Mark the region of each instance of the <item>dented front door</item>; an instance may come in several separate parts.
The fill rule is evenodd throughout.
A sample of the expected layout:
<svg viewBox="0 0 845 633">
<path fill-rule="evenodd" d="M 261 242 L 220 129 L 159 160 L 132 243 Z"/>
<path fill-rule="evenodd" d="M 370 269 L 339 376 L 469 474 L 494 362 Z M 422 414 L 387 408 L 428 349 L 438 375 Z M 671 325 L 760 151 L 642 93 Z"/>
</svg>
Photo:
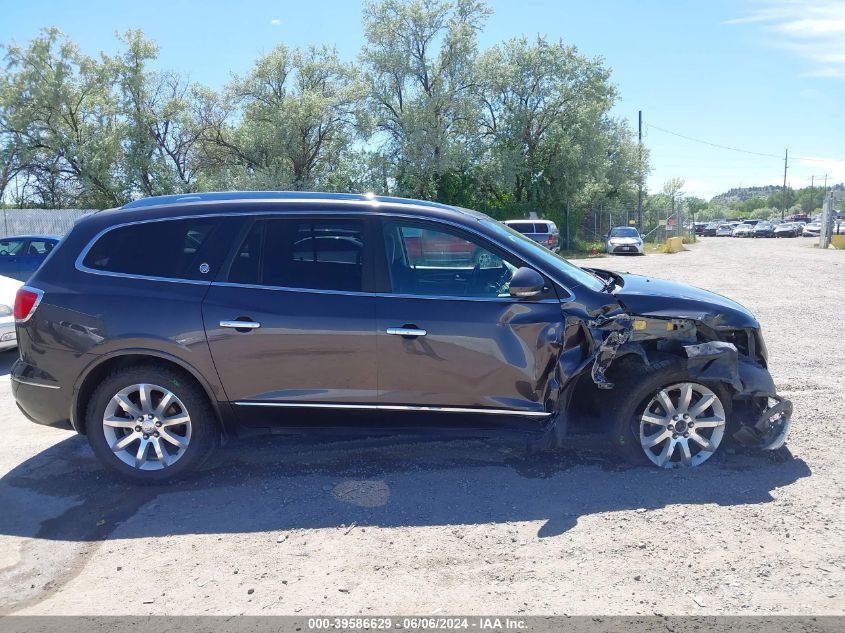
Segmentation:
<svg viewBox="0 0 845 633">
<path fill-rule="evenodd" d="M 464 251 L 475 253 L 470 263 L 423 258 L 410 247 L 419 227 L 387 222 L 384 227 L 386 268 L 391 290 L 376 296 L 379 401 L 386 407 L 427 407 L 522 414 L 525 420 L 541 420 L 557 394 L 556 370 L 562 340 L 562 311 L 552 285 L 538 298 L 526 300 L 509 297 L 506 283 L 493 292 L 501 274 L 505 276 L 520 262 L 506 262 L 507 255 L 476 236 L 457 229 L 427 226 L 425 230 L 441 232 L 440 241 L 467 240 L 471 247 L 450 243 L 449 252 Z M 455 423 L 459 425 L 461 417 L 455 415 Z"/>
<path fill-rule="evenodd" d="M 381 404 L 490 409 L 540 413 L 547 411 L 546 403 L 555 387 L 554 381 L 562 330 L 560 304 L 555 300 L 537 301 L 435 299 L 379 296 L 377 300 L 378 330 L 378 383 Z M 397 333 L 391 328 L 407 328 L 408 334 Z"/>
</svg>

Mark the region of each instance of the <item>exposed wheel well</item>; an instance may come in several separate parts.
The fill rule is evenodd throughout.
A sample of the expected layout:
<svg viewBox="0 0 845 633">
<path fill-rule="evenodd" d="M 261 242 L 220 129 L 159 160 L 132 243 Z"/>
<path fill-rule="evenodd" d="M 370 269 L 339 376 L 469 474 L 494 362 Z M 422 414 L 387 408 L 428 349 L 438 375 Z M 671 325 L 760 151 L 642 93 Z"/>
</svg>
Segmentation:
<svg viewBox="0 0 845 633">
<path fill-rule="evenodd" d="M 201 382 L 189 371 L 177 363 L 160 357 L 144 354 L 126 354 L 113 357 L 104 361 L 92 369 L 86 376 L 80 386 L 74 402 L 73 419 L 74 428 L 80 433 L 85 434 L 85 414 L 91 397 L 95 389 L 106 376 L 118 370 L 134 365 L 157 366 L 175 371 L 184 376 L 185 380 L 192 383 L 205 393 L 215 414 L 215 422 L 219 429 L 223 429 L 216 401 Z"/>
</svg>

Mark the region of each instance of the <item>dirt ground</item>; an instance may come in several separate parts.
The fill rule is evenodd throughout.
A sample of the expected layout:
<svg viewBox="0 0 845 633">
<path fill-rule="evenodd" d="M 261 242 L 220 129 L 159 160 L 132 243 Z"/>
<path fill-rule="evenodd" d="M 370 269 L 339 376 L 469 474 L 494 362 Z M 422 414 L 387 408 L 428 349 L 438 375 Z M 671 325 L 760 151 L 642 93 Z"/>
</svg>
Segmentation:
<svg viewBox="0 0 845 633">
<path fill-rule="evenodd" d="M 302 441 L 273 436 L 230 443 L 201 475 L 175 487 L 137 489 L 115 481 L 101 470 L 83 438 L 27 422 L 14 405 L 7 378 L 0 380 L 0 613 L 57 614 L 661 614 L 845 614 L 845 433 L 843 429 L 845 253 L 813 249 L 809 240 L 748 240 L 708 238 L 682 254 L 600 259 L 590 264 L 687 282 L 728 295 L 750 308 L 763 324 L 774 376 L 780 392 L 794 401 L 796 411 L 788 449 L 775 453 L 720 453 L 697 470 L 671 471 L 619 465 L 613 455 L 589 440 L 554 454 L 528 455 L 496 441 L 441 440 Z M 15 352 L 0 355 L 0 366 L 6 374 Z"/>
</svg>

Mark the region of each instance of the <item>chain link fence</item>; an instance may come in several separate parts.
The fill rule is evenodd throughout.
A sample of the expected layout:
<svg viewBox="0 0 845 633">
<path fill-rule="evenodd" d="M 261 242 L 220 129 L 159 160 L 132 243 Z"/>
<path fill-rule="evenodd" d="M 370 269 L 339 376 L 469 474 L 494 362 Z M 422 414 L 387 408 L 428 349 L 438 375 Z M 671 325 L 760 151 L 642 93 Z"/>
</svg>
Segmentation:
<svg viewBox="0 0 845 633">
<path fill-rule="evenodd" d="M 18 235 L 51 235 L 62 236 L 69 231 L 77 219 L 95 210 L 88 209 L 7 209 L 3 208 L 0 220 L 0 229 L 3 237 Z"/>
</svg>

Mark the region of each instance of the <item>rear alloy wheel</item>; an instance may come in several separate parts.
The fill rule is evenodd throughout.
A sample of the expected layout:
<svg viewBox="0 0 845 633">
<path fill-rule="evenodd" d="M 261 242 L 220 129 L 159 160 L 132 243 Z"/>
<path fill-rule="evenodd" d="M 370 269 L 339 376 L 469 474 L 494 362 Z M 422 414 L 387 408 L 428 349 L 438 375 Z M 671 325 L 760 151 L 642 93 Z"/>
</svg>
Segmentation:
<svg viewBox="0 0 845 633">
<path fill-rule="evenodd" d="M 106 407 L 102 421 L 104 437 L 115 456 L 126 464 L 140 470 L 161 470 L 173 464 L 183 457 L 190 444 L 192 427 L 191 419 L 186 407 L 172 391 L 158 385 L 142 383 L 124 388 L 114 395 Z"/>
<path fill-rule="evenodd" d="M 724 408 L 717 394 L 704 385 L 692 382 L 680 382 L 660 389 L 647 404 L 639 417 L 639 442 L 645 454 L 652 463 L 662 468 L 687 467 L 699 465 L 711 457 L 721 444 L 726 428 L 726 417 Z"/>
<path fill-rule="evenodd" d="M 86 416 L 86 429 L 90 445 L 101 462 L 114 472 L 136 483 L 163 483 L 177 478 L 202 464 L 214 449 L 219 434 L 214 413 L 205 392 L 187 375 L 177 370 L 153 365 L 137 365 L 122 369 L 108 376 L 96 389 L 90 400 Z"/>
</svg>

